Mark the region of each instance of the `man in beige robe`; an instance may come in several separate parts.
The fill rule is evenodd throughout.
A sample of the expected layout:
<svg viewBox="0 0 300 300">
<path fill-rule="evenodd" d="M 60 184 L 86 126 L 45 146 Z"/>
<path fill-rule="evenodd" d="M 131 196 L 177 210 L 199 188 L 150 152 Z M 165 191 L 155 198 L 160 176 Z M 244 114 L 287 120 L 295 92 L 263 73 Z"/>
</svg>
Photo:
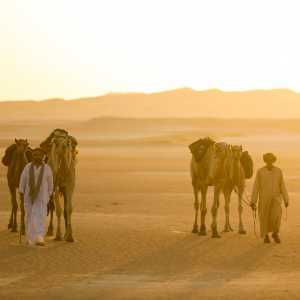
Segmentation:
<svg viewBox="0 0 300 300">
<path fill-rule="evenodd" d="M 272 237 L 276 243 L 281 243 L 279 235 L 282 212 L 281 204 L 283 199 L 286 208 L 289 204 L 289 197 L 286 189 L 282 172 L 279 168 L 274 166 L 276 159 L 275 155 L 271 153 L 266 153 L 263 157 L 266 166 L 258 170 L 253 188 L 251 200 L 251 207 L 256 210 L 256 204 L 259 198 L 258 207 L 258 212 L 260 223 L 260 233 L 265 243 L 270 243 L 269 233 L 272 233 Z"/>
</svg>

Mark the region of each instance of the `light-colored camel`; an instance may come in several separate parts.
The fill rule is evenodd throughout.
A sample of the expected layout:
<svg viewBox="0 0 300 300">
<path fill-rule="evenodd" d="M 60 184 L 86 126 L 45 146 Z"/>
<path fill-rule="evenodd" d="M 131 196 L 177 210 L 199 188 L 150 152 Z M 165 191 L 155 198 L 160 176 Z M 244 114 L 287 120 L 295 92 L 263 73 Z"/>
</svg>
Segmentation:
<svg viewBox="0 0 300 300">
<path fill-rule="evenodd" d="M 73 236 L 71 219 L 72 211 L 72 201 L 75 184 L 75 176 L 76 156 L 75 143 L 77 144 L 76 140 L 70 136 L 63 130 L 55 130 L 47 140 L 47 148 L 42 142 L 41 147 L 47 150 L 48 159 L 48 163 L 52 169 L 54 181 L 54 191 L 51 202 L 53 199 L 57 218 L 57 224 L 55 240 L 62 240 L 61 226 L 62 206 L 60 202 L 60 195 L 62 195 L 64 200 L 64 209 L 65 231 L 64 239 L 69 242 L 74 242 Z M 50 206 L 50 221 L 47 235 L 53 235 L 53 206 Z"/>
<path fill-rule="evenodd" d="M 243 150 L 238 146 L 231 146 L 224 143 L 217 143 L 210 146 L 206 149 L 200 147 L 199 151 L 204 151 L 204 154 L 201 159 L 197 161 L 193 155 L 191 163 L 191 174 L 194 193 L 194 198 L 195 218 L 192 233 L 198 233 L 198 220 L 199 206 L 201 213 L 201 223 L 199 235 L 207 235 L 206 228 L 205 219 L 207 212 L 207 207 L 206 203 L 207 197 L 207 191 L 209 186 L 213 186 L 214 190 L 213 203 L 211 211 L 212 215 L 212 222 L 211 226 L 213 238 L 219 238 L 220 237 L 217 226 L 217 217 L 220 200 L 221 191 L 224 195 L 225 201 L 225 210 L 226 220 L 224 230 L 226 232 L 232 230 L 229 219 L 230 209 L 230 198 L 233 190 L 236 190 L 239 196 L 239 233 L 244 234 L 245 232 L 242 220 L 242 200 L 245 184 L 245 177 L 243 168 L 240 162 L 240 156 Z M 200 207 L 198 196 L 199 190 L 201 193 L 201 200 Z"/>
<path fill-rule="evenodd" d="M 13 232 L 17 232 L 18 228 L 17 221 L 17 213 L 18 207 L 17 194 L 17 190 L 19 185 L 21 174 L 25 166 L 31 159 L 31 150 L 29 147 L 29 142 L 25 139 L 15 139 L 15 143 L 10 146 L 6 149 L 5 154 L 2 160 L 3 164 L 8 167 L 7 172 L 7 180 L 10 193 L 11 197 L 11 213 L 9 221 L 8 228 Z M 24 217 L 25 215 L 24 204 L 25 203 L 21 202 L 21 226 L 20 230 L 23 235 L 25 232 L 25 228 Z"/>
<path fill-rule="evenodd" d="M 245 234 L 246 232 L 244 228 L 242 217 L 243 207 L 243 196 L 245 188 L 245 173 L 240 159 L 243 151 L 241 146 L 232 146 L 222 143 L 215 144 L 216 154 L 213 160 L 211 175 L 213 176 L 212 180 L 214 185 L 214 199 L 212 209 L 212 225 L 211 225 L 213 237 L 220 237 L 217 228 L 217 216 L 220 200 L 220 194 L 223 193 L 225 201 L 225 221 L 224 232 L 232 231 L 232 228 L 230 224 L 230 201 L 233 190 L 237 193 L 239 203 L 238 207 L 239 217 L 239 228 L 238 232 L 241 234 Z"/>
</svg>

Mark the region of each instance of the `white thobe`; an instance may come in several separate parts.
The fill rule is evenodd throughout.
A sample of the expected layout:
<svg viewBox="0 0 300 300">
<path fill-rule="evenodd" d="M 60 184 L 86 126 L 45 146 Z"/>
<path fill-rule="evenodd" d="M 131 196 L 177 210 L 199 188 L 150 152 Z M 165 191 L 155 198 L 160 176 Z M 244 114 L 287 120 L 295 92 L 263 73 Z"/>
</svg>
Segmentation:
<svg viewBox="0 0 300 300">
<path fill-rule="evenodd" d="M 36 242 L 39 237 L 44 238 L 45 232 L 45 221 L 47 213 L 47 204 L 51 195 L 53 191 L 53 177 L 51 169 L 46 163 L 44 166 L 44 170 L 43 177 L 41 183 L 40 189 L 33 203 L 31 201 L 29 193 L 30 193 L 29 179 L 30 169 L 32 163 L 28 163 L 25 167 L 21 175 L 19 188 L 19 192 L 24 195 L 25 217 L 26 236 L 27 240 L 32 242 Z M 36 185 L 42 168 L 34 166 L 34 175 L 35 183 Z"/>
</svg>

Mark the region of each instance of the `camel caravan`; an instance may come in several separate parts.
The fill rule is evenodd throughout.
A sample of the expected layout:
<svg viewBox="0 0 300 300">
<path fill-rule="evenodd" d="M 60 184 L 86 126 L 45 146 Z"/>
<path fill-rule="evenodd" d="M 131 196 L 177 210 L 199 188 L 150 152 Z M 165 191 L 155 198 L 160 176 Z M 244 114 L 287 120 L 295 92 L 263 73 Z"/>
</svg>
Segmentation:
<svg viewBox="0 0 300 300">
<path fill-rule="evenodd" d="M 209 186 L 214 187 L 213 203 L 211 208 L 212 220 L 211 229 L 213 238 L 220 238 L 217 223 L 217 218 L 220 201 L 220 194 L 223 193 L 225 200 L 225 221 L 224 232 L 233 231 L 230 222 L 230 199 L 233 191 L 237 193 L 239 203 L 238 207 L 239 219 L 239 234 L 246 234 L 244 227 L 242 218 L 245 184 L 245 180 L 253 177 L 253 161 L 247 151 L 243 151 L 242 146 L 231 145 L 221 142 L 216 142 L 210 138 L 206 137 L 191 144 L 189 148 L 192 154 L 191 167 L 191 175 L 194 194 L 194 200 L 195 218 L 192 232 L 201 235 L 207 235 L 205 218 L 207 213 L 207 191 Z M 198 225 L 199 209 L 200 211 L 200 229 Z M 201 193 L 201 199 L 200 204 L 198 196 L 199 192 Z"/>
<path fill-rule="evenodd" d="M 39 148 L 33 149 L 30 146 L 28 141 L 23 139 L 15 139 L 15 143 L 9 146 L 5 151 L 2 161 L 3 165 L 7 167 L 7 180 L 9 189 L 11 196 L 11 212 L 8 227 L 12 232 L 18 232 L 17 212 L 18 208 L 17 191 L 23 184 L 22 180 L 23 172 L 38 155 L 42 152 L 42 162 L 45 161 L 50 168 L 51 177 L 48 182 L 49 189 L 49 193 L 46 205 L 46 213 L 50 215 L 50 221 L 47 233 L 49 236 L 53 235 L 53 215 L 55 210 L 57 221 L 55 240 L 62 240 L 61 220 L 62 212 L 62 207 L 61 200 L 64 200 L 63 208 L 65 229 L 64 240 L 70 242 L 74 241 L 72 230 L 72 224 L 71 220 L 72 210 L 72 201 L 75 184 L 75 167 L 76 169 L 77 142 L 75 138 L 70 136 L 68 132 L 62 129 L 56 129 L 41 143 Z M 29 226 L 25 221 L 24 198 L 21 197 L 20 205 L 21 215 L 20 234 L 25 234 L 25 223 Z M 37 182 L 33 182 L 32 184 L 35 197 L 39 193 L 39 189 L 38 185 L 42 183 L 43 172 L 48 171 L 42 167 L 42 170 L 38 172 L 42 175 L 37 176 Z M 31 172 L 35 172 L 33 168 L 28 170 L 28 178 Z M 32 202 L 32 211 L 34 208 L 34 202 Z"/>
<path fill-rule="evenodd" d="M 55 236 L 55 240 L 61 241 L 63 239 L 68 242 L 74 242 L 71 219 L 72 215 L 72 201 L 75 184 L 77 149 L 77 140 L 66 131 L 62 129 L 56 129 L 41 143 L 39 148 L 32 149 L 27 140 L 18 139 L 6 149 L 2 162 L 7 168 L 7 178 L 8 186 L 11 196 L 11 212 L 8 227 L 12 232 L 18 232 L 17 212 L 18 208 L 17 191 L 20 195 L 20 203 L 21 215 L 19 232 L 21 236 L 26 233 L 28 244 L 44 245 L 44 235 L 52 236 L 54 232 L 54 210 L 57 222 Z M 287 208 L 289 204 L 289 199 L 281 170 L 273 165 L 277 157 L 271 153 L 264 154 L 263 159 L 266 165 L 257 172 L 251 200 L 245 199 L 245 182 L 253 176 L 253 161 L 248 152 L 243 150 L 242 146 L 229 144 L 222 142 L 217 142 L 207 136 L 189 145 L 192 156 L 190 168 L 194 195 L 194 201 L 195 217 L 192 232 L 201 235 L 207 235 L 206 223 L 208 187 L 212 186 L 214 190 L 213 202 L 211 209 L 212 218 L 211 229 L 213 238 L 220 238 L 217 219 L 220 200 L 220 195 L 224 194 L 225 204 L 225 221 L 224 232 L 233 231 L 230 221 L 230 202 L 233 191 L 238 195 L 239 234 L 246 234 L 243 222 L 243 203 L 252 208 L 254 216 L 254 229 L 256 218 L 256 204 L 259 198 L 259 205 L 260 231 L 265 243 L 271 242 L 267 233 L 271 232 L 275 242 L 280 243 L 279 233 L 281 216 L 281 203 L 279 199 L 283 199 Z M 47 233 L 44 224 L 47 215 L 51 215 Z M 63 211 L 65 233 L 63 238 L 61 224 Z M 201 201 L 199 201 L 199 191 L 201 195 Z M 200 227 L 198 222 L 200 211 Z"/>
</svg>

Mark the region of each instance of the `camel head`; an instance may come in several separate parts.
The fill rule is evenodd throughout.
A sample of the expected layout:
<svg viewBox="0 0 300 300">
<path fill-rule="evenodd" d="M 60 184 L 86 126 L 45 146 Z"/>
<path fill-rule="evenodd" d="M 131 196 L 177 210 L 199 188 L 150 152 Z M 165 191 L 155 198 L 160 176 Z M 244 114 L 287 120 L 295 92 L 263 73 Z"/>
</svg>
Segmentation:
<svg viewBox="0 0 300 300">
<path fill-rule="evenodd" d="M 238 161 L 240 161 L 243 151 L 243 150 L 242 146 L 233 145 L 232 147 L 231 145 L 231 149 L 232 155 L 233 160 Z"/>
<path fill-rule="evenodd" d="M 57 129 L 53 132 L 52 137 L 51 144 L 52 142 L 52 147 L 54 150 L 56 156 L 59 157 L 63 157 L 68 146 L 68 133 L 65 131 Z"/>
<path fill-rule="evenodd" d="M 199 157 L 199 160 L 203 157 L 207 149 L 205 145 L 203 144 L 199 145 L 199 146 L 195 154 L 195 151 L 194 154 L 198 159 Z"/>
<path fill-rule="evenodd" d="M 55 130 L 52 137 L 51 144 L 51 151 L 49 164 L 50 164 L 54 173 L 56 173 L 60 165 L 63 163 L 66 168 L 68 169 L 70 168 L 73 156 L 72 141 L 70 137 L 66 131 L 62 130 Z"/>
<path fill-rule="evenodd" d="M 28 140 L 26 139 L 17 139 L 15 138 L 16 150 L 17 154 L 23 154 L 28 150 L 29 146 Z"/>
<path fill-rule="evenodd" d="M 64 137 L 57 137 L 59 138 L 54 138 L 53 143 L 53 144 L 55 148 L 56 155 L 60 157 L 63 157 L 65 153 L 69 143 L 68 138 Z"/>
<path fill-rule="evenodd" d="M 229 146 L 225 143 L 219 142 L 221 143 L 216 143 L 214 146 L 214 152 L 211 158 L 209 165 L 208 177 L 210 182 L 215 180 L 218 176 L 222 170 L 223 164 L 225 159 L 227 155 L 229 150 Z"/>
</svg>

